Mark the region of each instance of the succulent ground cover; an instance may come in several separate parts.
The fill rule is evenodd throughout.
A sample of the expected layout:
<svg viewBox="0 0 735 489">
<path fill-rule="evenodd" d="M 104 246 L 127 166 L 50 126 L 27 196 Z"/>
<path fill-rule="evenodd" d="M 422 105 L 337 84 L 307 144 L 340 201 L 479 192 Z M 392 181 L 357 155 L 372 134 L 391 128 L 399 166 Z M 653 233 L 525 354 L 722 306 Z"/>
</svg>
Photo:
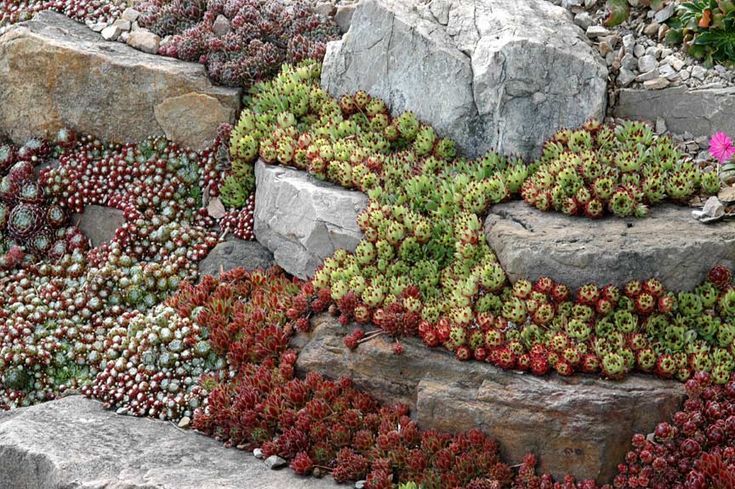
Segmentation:
<svg viewBox="0 0 735 489">
<path fill-rule="evenodd" d="M 555 210 L 570 215 L 582 215 L 594 219 L 600 218 L 609 212 L 620 217 L 643 217 L 648 213 L 649 207 L 667 199 L 685 203 L 698 193 L 715 194 L 720 190 L 720 181 L 717 172 L 704 173 L 690 161 L 686 161 L 669 138 L 659 137 L 645 123 L 629 122 L 615 128 L 605 127 L 593 122 L 576 131 L 562 130 L 546 143 L 536 171 L 523 185 L 522 194 L 525 201 L 542 210 Z"/>
<path fill-rule="evenodd" d="M 366 192 L 372 201 L 357 220 L 365 236 L 354 252 L 337 251 L 314 276 L 313 283 L 319 298 L 317 311 L 333 300 L 341 314 L 341 321 L 375 325 L 393 337 L 419 335 L 429 347 L 444 346 L 461 360 L 476 359 L 509 369 L 519 369 L 543 376 L 552 369 L 565 376 L 580 371 L 617 379 L 635 370 L 686 380 L 697 370 L 711 371 L 717 382 L 726 383 L 735 365 L 732 275 L 728 269 L 717 266 L 694 292 L 669 292 L 655 279 L 631 282 L 622 287 L 588 284 L 575 292 L 545 276 L 534 283 L 522 280 L 511 285 L 482 233 L 482 218 L 489 207 L 520 192 L 529 200 L 540 195 L 563 193 L 557 200 L 563 207 L 568 202 L 581 212 L 581 202 L 599 200 L 599 213 L 623 205 L 633 213 L 638 205 L 631 192 L 653 204 L 670 195 L 682 201 L 698 191 L 703 179 L 708 191 L 719 189 L 719 181 L 700 174 L 699 170 L 682 161 L 667 139 L 656 137 L 649 128 L 635 122 L 613 129 L 593 123 L 578 131 L 564 131 L 547 144 L 543 158 L 532 165 L 491 153 L 474 161 L 457 158 L 452 141 L 442 139 L 408 112 L 391 118 L 383 102 L 362 92 L 333 101 L 317 85 L 318 65 L 312 63 L 284 69 L 274 80 L 255 87 L 251 105 L 232 132 L 232 157 L 297 166 L 320 178 Z M 356 347 L 364 333 L 359 330 L 344 339 L 347 346 Z M 612 197 L 619 193 L 627 198 L 625 206 Z M 609 195 L 602 201 L 603 182 Z M 584 175 L 592 176 L 589 191 Z"/>
<path fill-rule="evenodd" d="M 326 42 L 339 38 L 339 30 L 332 20 L 319 16 L 306 3 L 298 2 L 288 5 L 276 0 L 151 0 L 138 3 L 136 7 L 142 14 L 138 20 L 139 24 L 163 38 L 170 37 L 160 47 L 159 54 L 204 64 L 211 78 L 218 83 L 229 86 L 243 86 L 248 87 L 277 73 L 282 62 L 296 63 L 306 59 L 321 60 L 325 54 Z"/>
<path fill-rule="evenodd" d="M 214 195 L 230 160 L 222 144 L 200 153 L 182 149 L 162 139 L 151 139 L 138 144 L 107 144 L 90 137 L 77 138 L 63 130 L 54 141 L 31 140 L 20 148 L 2 145 L 3 175 L 0 181 L 0 211 L 3 217 L 0 232 L 2 250 L 0 284 L 3 290 L 0 313 L 0 406 L 7 408 L 48 400 L 91 381 L 100 372 L 127 347 L 119 328 L 137 327 L 137 316 L 161 303 L 182 281 L 197 277 L 197 262 L 204 258 L 222 233 L 202 206 L 203 188 Z M 111 241 L 92 249 L 83 233 L 69 221 L 71 216 L 91 203 L 123 210 L 125 221 Z M 248 236 L 252 234 L 252 215 L 245 209 L 225 223 L 225 233 L 231 227 Z"/>
<path fill-rule="evenodd" d="M 355 321 L 395 337 L 395 353 L 401 354 L 401 336 L 419 335 L 429 347 L 444 346 L 462 360 L 472 359 L 536 374 L 586 372 L 617 380 L 636 370 L 685 381 L 689 399 L 670 422 L 660 424 L 651 438 L 637 435 L 612 487 L 734 487 L 735 385 L 735 296 L 730 269 L 716 266 L 694 292 L 669 292 L 655 279 L 615 286 L 589 284 L 574 292 L 549 278 L 510 284 L 483 236 L 482 219 L 491 205 L 520 195 L 532 204 L 576 215 L 632 215 L 666 198 L 682 202 L 699 191 L 714 192 L 719 183 L 685 162 L 668 141 L 635 122 L 616 128 L 594 124 L 555 135 L 541 160 L 531 165 L 492 153 L 473 161 L 458 157 L 453 142 L 438 135 L 409 112 L 392 117 L 384 103 L 361 92 L 335 101 L 318 88 L 319 64 L 309 62 L 286 68 L 272 81 L 254 84 L 236 128 L 223 127 L 217 145 L 197 154 L 160 139 L 119 146 L 62 132 L 53 143 L 35 140 L 20 148 L 2 145 L 0 191 L 2 252 L 0 279 L 0 409 L 27 405 L 78 390 L 126 413 L 175 421 L 192 417 L 194 427 L 231 445 L 285 457 L 300 475 L 331 475 L 340 483 L 366 478 L 366 488 L 416 487 L 431 488 L 597 488 L 595 482 L 536 475 L 533 454 L 516 468 L 500 461 L 498 444 L 477 430 L 452 435 L 419 429 L 404 406 L 383 406 L 344 379 L 331 380 L 312 373 L 298 379 L 293 372 L 298 354 L 288 343 L 295 332 L 308 330 L 310 315 L 328 310 L 345 323 Z M 295 166 L 323 179 L 368 193 L 371 204 L 358 220 L 365 237 L 353 254 L 339 250 L 309 282 L 293 281 L 281 271 L 235 271 L 197 281 L 196 264 L 226 231 L 246 238 L 252 236 L 253 162 L 258 156 L 269 163 Z M 320 36 L 298 45 L 313 47 L 294 54 L 282 40 L 301 29 L 328 37 L 307 10 L 274 27 L 272 13 L 284 13 L 266 1 L 196 2 L 152 3 L 146 13 L 152 23 L 175 17 L 173 44 L 203 63 L 232 63 L 233 83 L 249 85 L 275 72 L 282 61 L 321 57 Z M 255 44 L 260 51 L 231 59 L 213 37 L 200 47 L 220 12 L 237 31 L 241 19 L 257 11 L 257 36 L 274 36 L 273 47 Z M 92 249 L 68 217 L 91 203 L 122 209 L 126 220 L 111 243 Z M 203 205 L 216 198 L 227 208 L 217 223 Z M 352 349 L 369 338 L 360 330 L 344 339 Z M 602 198 L 603 179 L 609 179 L 610 198 Z"/>
<path fill-rule="evenodd" d="M 0 26 L 28 20 L 37 12 L 48 10 L 52 10 L 63 14 L 78 21 L 110 21 L 119 17 L 125 7 L 125 2 L 117 0 L 24 0 L 20 1 L 14 0 L 1 0 L 0 5 Z"/>
</svg>

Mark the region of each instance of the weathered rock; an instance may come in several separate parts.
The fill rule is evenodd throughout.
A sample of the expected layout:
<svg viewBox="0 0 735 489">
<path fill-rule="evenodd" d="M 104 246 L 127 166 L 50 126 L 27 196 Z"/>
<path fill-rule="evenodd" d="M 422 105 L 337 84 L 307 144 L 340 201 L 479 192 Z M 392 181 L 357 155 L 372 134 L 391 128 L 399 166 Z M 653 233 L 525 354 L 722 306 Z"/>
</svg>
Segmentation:
<svg viewBox="0 0 735 489">
<path fill-rule="evenodd" d="M 224 448 L 221 443 L 205 436 L 180 430 L 171 424 L 154 420 L 122 416 L 102 409 L 100 404 L 77 395 L 0 415 L 0 487 L 10 489 L 114 488 L 121 489 L 237 489 L 241 488 L 278 489 L 293 487 L 316 489 L 336 487 L 333 481 L 297 477 L 291 471 L 273 472 L 262 462 L 247 456 L 241 451 Z"/>
<path fill-rule="evenodd" d="M 690 89 L 685 87 L 671 87 L 653 92 L 639 89 L 620 89 L 617 106 L 613 109 L 616 117 L 654 121 L 660 118 L 664 119 L 669 130 L 675 134 L 689 133 L 695 136 L 709 136 L 717 131 L 735 133 L 735 87 Z"/>
<path fill-rule="evenodd" d="M 256 241 L 246 241 L 236 238 L 232 238 L 218 244 L 214 249 L 212 249 L 206 258 L 199 263 L 199 271 L 201 275 L 210 275 L 217 276 L 223 271 L 228 271 L 238 267 L 242 267 L 248 270 L 263 268 L 267 268 L 273 265 L 273 254 Z"/>
<path fill-rule="evenodd" d="M 362 234 L 356 222 L 357 214 L 367 206 L 367 196 L 359 192 L 347 190 L 318 180 L 302 171 L 285 167 L 268 165 L 259 160 L 255 165 L 256 187 L 254 225 L 256 239 L 273 253 L 276 263 L 288 272 L 301 278 L 310 277 L 319 265 L 337 249 L 354 250 L 361 239 Z"/>
<path fill-rule="evenodd" d="M 352 19 L 357 6 L 356 4 L 337 5 L 337 9 L 334 18 L 334 20 L 337 25 L 342 33 L 346 33 L 349 29 L 351 25 Z"/>
<path fill-rule="evenodd" d="M 502 454 L 509 463 L 519 463 L 529 450 L 539 456 L 542 470 L 549 471 L 558 477 L 571 472 L 579 477 L 608 481 L 615 473 L 615 467 L 629 449 L 631 436 L 637 432 L 650 433 L 662 419 L 666 419 L 676 411 L 684 397 L 683 385 L 646 376 L 634 375 L 621 382 L 613 382 L 582 375 L 571 377 L 551 376 L 544 378 L 502 370 L 481 362 L 459 362 L 445 351 L 427 349 L 418 339 L 401 339 L 405 351 L 399 357 L 392 352 L 392 340 L 380 337 L 363 344 L 352 352 L 343 345 L 345 330 L 334 318 L 324 315 L 314 318 L 312 333 L 296 338 L 304 345 L 297 362 L 300 371 L 316 371 L 331 377 L 350 376 L 358 387 L 387 402 L 406 402 L 422 428 L 455 431 L 479 428 L 496 438 L 500 443 Z"/>
<path fill-rule="evenodd" d="M 213 86 L 208 79 L 203 66 L 160 56 L 143 53 L 121 43 L 110 43 L 83 25 L 56 13 L 42 11 L 33 20 L 13 26 L 0 38 L 0 133 L 5 132 L 18 144 L 33 136 L 52 135 L 62 127 L 120 142 L 138 141 L 150 136 L 171 136 L 179 144 L 201 149 L 203 143 L 214 141 L 219 122 L 233 122 L 239 108 L 239 90 Z M 178 117 L 175 125 L 171 120 Z"/>
<path fill-rule="evenodd" d="M 153 108 L 156 119 L 168 139 L 175 141 L 185 141 L 187 146 L 198 148 L 203 148 L 212 143 L 213 137 L 219 124 L 232 118 L 232 109 L 223 105 L 216 97 L 201 93 L 191 92 L 180 96 L 167 98 Z M 198 114 L 194 118 L 191 114 Z M 215 128 L 214 134 L 211 128 Z"/>
<path fill-rule="evenodd" d="M 115 231 L 125 223 L 125 219 L 123 211 L 113 208 L 96 205 L 86 206 L 83 213 L 74 215 L 73 220 L 89 239 L 94 247 L 98 246 L 103 243 L 108 242 L 114 237 Z"/>
<path fill-rule="evenodd" d="M 394 113 L 410 110 L 444 136 L 452 137 L 468 155 L 474 156 L 491 149 L 528 156 L 538 154 L 543 142 L 561 127 L 575 127 L 592 117 L 600 118 L 605 114 L 607 67 L 567 11 L 543 0 L 435 0 L 424 6 L 416 0 L 368 0 L 360 2 L 353 16 L 350 29 L 343 39 L 329 44 L 322 73 L 322 86 L 333 95 L 339 96 L 362 89 L 385 100 Z"/>
<path fill-rule="evenodd" d="M 485 233 L 502 266 L 513 281 L 523 278 L 534 280 L 540 276 L 547 276 L 575 288 L 590 282 L 621 285 L 629 280 L 656 277 L 670 290 L 691 290 L 704 280 L 709 269 L 719 263 L 731 266 L 735 263 L 735 225 L 728 223 L 705 225 L 692 218 L 691 209 L 681 206 L 665 205 L 653 207 L 649 215 L 641 219 L 608 217 L 597 221 L 550 212 L 545 213 L 519 201 L 492 207 L 485 224 Z"/>
</svg>

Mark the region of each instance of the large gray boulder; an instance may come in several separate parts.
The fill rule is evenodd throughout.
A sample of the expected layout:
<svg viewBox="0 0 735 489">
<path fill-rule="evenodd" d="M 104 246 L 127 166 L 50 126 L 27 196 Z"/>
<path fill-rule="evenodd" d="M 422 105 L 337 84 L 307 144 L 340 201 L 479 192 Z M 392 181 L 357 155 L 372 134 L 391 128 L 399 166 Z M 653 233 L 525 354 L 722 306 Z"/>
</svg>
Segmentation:
<svg viewBox="0 0 735 489">
<path fill-rule="evenodd" d="M 663 119 L 668 130 L 676 134 L 687 132 L 695 136 L 709 136 L 718 131 L 724 131 L 730 134 L 735 133 L 735 87 L 723 88 L 699 88 L 673 87 L 661 90 L 629 89 L 620 90 L 617 104 L 614 109 L 614 115 L 618 117 L 651 121 Z"/>
<path fill-rule="evenodd" d="M 256 184 L 254 226 L 255 238 L 273 253 L 276 263 L 288 272 L 300 278 L 311 277 L 318 266 L 337 249 L 354 250 L 363 236 L 356 222 L 358 213 L 367 206 L 368 197 L 360 192 L 347 190 L 332 184 L 319 181 L 305 172 L 290 168 L 268 165 L 259 160 L 255 166 Z"/>
<path fill-rule="evenodd" d="M 414 0 L 362 0 L 352 18 L 351 27 L 343 39 L 329 44 L 322 72 L 322 85 L 331 95 L 340 96 L 361 89 L 385 100 L 394 113 L 410 110 L 444 136 L 452 137 L 468 155 L 475 156 L 491 149 L 528 156 L 537 156 L 543 142 L 561 127 L 577 127 L 589 118 L 603 118 L 606 108 L 607 67 L 567 11 L 544 0 L 433 0 L 429 2 Z"/>
<path fill-rule="evenodd" d="M 735 225 L 726 222 L 703 224 L 693 219 L 690 208 L 671 205 L 654 206 L 649 215 L 643 219 L 610 217 L 594 221 L 580 217 L 571 217 L 558 213 L 541 211 L 521 201 L 493 206 L 485 224 L 485 231 L 488 241 L 511 280 L 526 279 L 534 280 L 541 276 L 547 276 L 575 288 L 590 282 L 621 285 L 630 280 L 657 277 L 669 290 L 691 290 L 704 280 L 709 269 L 716 264 L 735 265 Z"/>
<path fill-rule="evenodd" d="M 201 65 L 141 52 L 121 43 L 104 41 L 101 36 L 85 26 L 57 13 L 41 12 L 33 20 L 13 26 L 0 37 L 0 133 L 4 132 L 19 144 L 29 138 L 53 134 L 63 127 L 109 140 L 124 142 L 138 141 L 150 136 L 165 136 L 184 146 L 201 149 L 213 141 L 220 123 L 234 121 L 239 108 L 239 90 L 213 86 Z"/>
<path fill-rule="evenodd" d="M 168 423 L 149 419 L 121 416 L 103 409 L 100 403 L 78 396 L 73 396 L 0 415 L 0 487 L 4 489 L 176 489 L 280 489 L 296 487 L 307 489 L 323 489 L 337 487 L 332 480 L 305 479 L 296 476 L 289 470 L 278 472 L 269 470 L 265 464 L 241 451 L 224 448 L 221 443 L 197 433 L 183 431 Z"/>
<path fill-rule="evenodd" d="M 616 465 L 630 448 L 631 436 L 637 432 L 648 433 L 677 410 L 684 397 L 683 384 L 635 374 L 620 383 L 587 376 L 562 377 L 554 374 L 544 378 L 503 370 L 481 362 L 459 362 L 445 351 L 429 349 L 415 338 L 401 340 L 405 351 L 400 355 L 393 354 L 393 341 L 383 336 L 362 344 L 352 352 L 344 344 L 345 328 L 327 314 L 312 319 L 312 332 L 294 340 L 303 346 L 296 365 L 301 372 L 315 371 L 330 377 L 348 376 L 363 390 L 388 403 L 403 402 L 408 404 L 421 427 L 454 432 L 478 428 L 498 439 L 504 460 L 510 463 L 520 463 L 526 453 L 533 452 L 539 457 L 542 470 L 560 478 L 569 473 L 607 483 L 616 474 Z"/>
</svg>

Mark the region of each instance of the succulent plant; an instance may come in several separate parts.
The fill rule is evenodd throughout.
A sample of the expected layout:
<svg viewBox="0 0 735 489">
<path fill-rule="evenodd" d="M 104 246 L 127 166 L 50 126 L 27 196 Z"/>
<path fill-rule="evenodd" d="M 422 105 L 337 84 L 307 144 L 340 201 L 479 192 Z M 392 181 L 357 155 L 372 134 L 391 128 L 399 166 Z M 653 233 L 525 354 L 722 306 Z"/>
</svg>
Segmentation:
<svg viewBox="0 0 735 489">
<path fill-rule="evenodd" d="M 715 176 L 704 173 L 687 161 L 668 138 L 656 136 L 647 125 L 637 122 L 625 122 L 616 129 L 591 122 L 584 127 L 574 131 L 562 130 L 546 143 L 541 158 L 534 164 L 534 172 L 523 184 L 521 194 L 526 202 L 542 210 L 553 209 L 568 215 L 582 215 L 594 219 L 603 217 L 606 210 L 619 217 L 644 217 L 648 212 L 648 207 L 667 199 L 683 203 L 699 193 L 712 194 L 719 192 L 720 185 Z"/>
<path fill-rule="evenodd" d="M 667 33 L 667 41 L 674 44 L 683 44 L 688 54 L 695 58 L 703 60 L 707 66 L 712 66 L 715 62 L 730 63 L 735 60 L 735 4 L 728 0 L 724 1 L 710 0 L 691 0 L 677 5 L 676 14 L 669 23 L 671 28 Z"/>
<path fill-rule="evenodd" d="M 162 44 L 158 52 L 164 55 L 204 64 L 210 77 L 216 82 L 223 85 L 248 88 L 254 84 L 275 74 L 283 62 L 297 63 L 307 59 L 322 60 L 326 50 L 326 43 L 339 37 L 339 31 L 333 20 L 316 14 L 306 2 L 295 2 L 287 4 L 277 0 L 233 0 L 225 2 L 217 0 L 204 1 L 200 0 L 147 0 L 136 4 L 141 13 L 138 23 L 164 38 L 169 36 L 171 40 Z M 214 31 L 214 20 L 221 15 L 228 20 L 228 28 L 225 33 Z"/>
</svg>

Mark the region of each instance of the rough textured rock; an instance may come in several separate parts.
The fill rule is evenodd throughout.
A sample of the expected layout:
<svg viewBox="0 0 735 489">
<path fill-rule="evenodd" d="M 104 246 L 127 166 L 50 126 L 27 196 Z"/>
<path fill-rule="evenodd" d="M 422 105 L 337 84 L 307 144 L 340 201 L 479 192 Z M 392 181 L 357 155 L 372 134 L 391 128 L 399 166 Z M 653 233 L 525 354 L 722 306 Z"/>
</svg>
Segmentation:
<svg viewBox="0 0 735 489">
<path fill-rule="evenodd" d="M 216 128 L 224 121 L 232 120 L 232 109 L 223 105 L 217 98 L 207 94 L 191 92 L 180 96 L 167 98 L 154 107 L 154 113 L 157 121 L 169 140 L 186 142 L 187 147 L 204 148 L 213 142 L 213 133 L 216 137 Z M 191 114 L 197 114 L 194 118 Z"/>
<path fill-rule="evenodd" d="M 149 136 L 171 136 L 178 143 L 200 149 L 202 143 L 215 140 L 218 123 L 234 121 L 239 105 L 239 90 L 213 86 L 208 79 L 203 66 L 138 51 L 124 44 L 107 42 L 85 26 L 56 13 L 42 12 L 30 21 L 13 26 L 0 39 L 0 132 L 5 132 L 18 144 L 30 137 L 53 133 L 64 127 L 110 140 L 124 142 L 141 140 Z M 177 129 L 172 119 L 177 117 Z"/>
<path fill-rule="evenodd" d="M 432 125 L 441 135 L 454 138 L 468 155 L 474 156 L 491 149 L 528 156 L 537 155 L 543 141 L 561 127 L 575 127 L 592 117 L 600 118 L 605 114 L 607 69 L 604 62 L 588 43 L 582 30 L 574 24 L 568 11 L 543 0 L 434 0 L 425 5 L 417 0 L 362 0 L 352 18 L 350 30 L 342 40 L 329 44 L 322 73 L 322 86 L 332 94 L 340 96 L 361 89 L 384 99 L 395 113 L 411 109 L 422 120 Z"/>
<path fill-rule="evenodd" d="M 337 487 L 332 480 L 301 479 L 289 471 L 273 472 L 264 464 L 238 450 L 224 448 L 221 443 L 199 434 L 179 430 L 171 424 L 149 419 L 120 416 L 102 409 L 99 403 L 76 395 L 64 399 L 14 411 L 0 416 L 0 487 L 10 489 L 221 489 L 279 489 L 295 487 L 313 489 Z"/>
<path fill-rule="evenodd" d="M 614 116 L 652 121 L 663 118 L 669 131 L 676 134 L 690 133 L 695 136 L 709 136 L 717 131 L 724 131 L 731 134 L 735 132 L 735 87 L 690 89 L 683 87 L 674 87 L 656 91 L 637 89 L 620 89 L 617 105 L 614 110 Z"/>
<path fill-rule="evenodd" d="M 362 236 L 356 222 L 357 214 L 367 206 L 367 196 L 359 192 L 347 190 L 318 180 L 301 171 L 280 166 L 267 165 L 258 160 L 255 167 L 256 184 L 254 230 L 257 241 L 273 252 L 276 263 L 288 272 L 301 278 L 310 277 L 319 265 L 338 248 L 354 251 Z"/>
<path fill-rule="evenodd" d="M 380 336 L 350 352 L 343 344 L 345 329 L 333 318 L 322 315 L 313 319 L 313 332 L 295 340 L 304 345 L 297 364 L 300 371 L 316 371 L 331 377 L 350 376 L 357 386 L 386 401 L 408 403 L 422 428 L 458 431 L 479 427 L 500 441 L 502 455 L 511 463 L 519 463 L 526 452 L 532 451 L 540 457 L 541 469 L 557 476 L 572 473 L 580 477 L 607 481 L 615 472 L 615 465 L 629 449 L 631 436 L 636 432 L 648 433 L 677 410 L 684 396 L 682 384 L 634 374 L 623 382 L 612 382 L 586 376 L 562 377 L 555 375 L 544 378 L 502 370 L 480 362 L 458 362 L 445 351 L 429 350 L 417 339 L 403 339 L 404 353 L 398 357 L 392 353 L 392 340 Z"/>
<path fill-rule="evenodd" d="M 96 205 L 91 205 L 86 207 L 83 213 L 75 215 L 72 219 L 90 240 L 95 247 L 105 242 L 109 242 L 115 236 L 115 231 L 125 223 L 123 211 L 113 208 Z"/>
<path fill-rule="evenodd" d="M 239 267 L 243 267 L 248 270 L 260 268 L 267 268 L 274 264 L 272 253 L 255 241 L 245 241 L 237 238 L 233 238 L 220 243 L 213 249 L 210 252 L 205 259 L 200 262 L 199 269 L 200 274 L 218 276 L 221 271 L 227 271 Z"/>
<path fill-rule="evenodd" d="M 735 263 L 735 224 L 724 222 L 705 225 L 693 219 L 690 208 L 671 205 L 655 206 L 644 219 L 610 217 L 596 221 L 549 212 L 545 213 L 519 201 L 492 207 L 485 224 L 485 233 L 501 264 L 512 280 L 524 278 L 534 280 L 544 274 L 575 288 L 590 282 L 623 285 L 627 280 L 657 277 L 671 290 L 691 290 L 704 280 L 709 269 L 719 263 L 731 266 Z"/>
</svg>

